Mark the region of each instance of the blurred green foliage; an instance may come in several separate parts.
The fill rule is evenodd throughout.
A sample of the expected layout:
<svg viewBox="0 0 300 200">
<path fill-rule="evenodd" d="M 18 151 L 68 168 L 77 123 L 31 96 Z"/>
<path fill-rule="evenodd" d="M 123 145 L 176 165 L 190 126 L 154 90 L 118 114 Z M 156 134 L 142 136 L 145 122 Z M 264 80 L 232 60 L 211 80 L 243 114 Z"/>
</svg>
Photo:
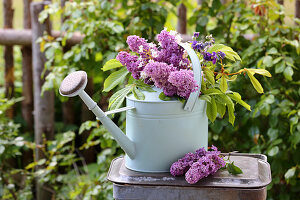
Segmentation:
<svg viewBox="0 0 300 200">
<path fill-rule="evenodd" d="M 257 95 L 252 87 L 248 87 L 246 78 L 240 78 L 229 88 L 234 91 L 238 91 L 252 107 L 253 111 L 249 112 L 245 109 L 240 107 L 236 111 L 236 122 L 234 127 L 230 126 L 225 120 L 219 120 L 210 125 L 210 142 L 216 145 L 226 152 L 236 150 L 243 152 L 262 153 L 267 155 L 272 171 L 273 182 L 268 186 L 268 199 L 297 199 L 300 191 L 299 170 L 300 156 L 299 158 L 300 126 L 299 122 L 300 114 L 300 72 L 300 68 L 299 19 L 295 19 L 296 26 L 289 26 L 284 23 L 285 14 L 282 7 L 273 0 L 261 1 L 237 1 L 224 5 L 218 0 L 204 2 L 189 20 L 189 24 L 197 23 L 196 30 L 205 33 L 212 33 L 217 41 L 223 42 L 237 51 L 242 57 L 241 68 L 256 68 L 267 69 L 272 75 L 271 79 L 261 78 L 260 80 L 266 91 L 263 95 Z M 236 64 L 228 69 L 234 71 L 240 68 Z"/>
<path fill-rule="evenodd" d="M 268 199 L 297 199 L 300 188 L 299 178 L 300 170 L 299 144 L 300 140 L 300 127 L 299 123 L 300 113 L 300 90 L 299 55 L 300 51 L 299 38 L 300 29 L 299 20 L 295 19 L 296 26 L 289 26 L 284 23 L 285 16 L 281 6 L 273 0 L 257 1 L 234 0 L 233 3 L 221 4 L 221 0 L 204 0 L 201 6 L 193 8 L 183 0 L 192 15 L 188 20 L 190 30 L 192 26 L 203 35 L 212 34 L 218 43 L 223 43 L 231 47 L 241 55 L 242 59 L 241 66 L 247 68 L 259 68 L 266 69 L 271 72 L 272 78 L 259 78 L 265 90 L 264 95 L 258 95 L 252 86 L 250 88 L 248 78 L 238 78 L 230 88 L 240 93 L 252 108 L 252 113 L 240 106 L 236 106 L 236 119 L 234 128 L 227 120 L 217 120 L 210 124 L 209 135 L 209 143 L 218 146 L 222 151 L 227 152 L 234 151 L 260 153 L 266 154 L 272 170 L 273 181 L 268 187 Z M 0 193 L 1 199 L 13 199 L 14 195 L 19 199 L 32 199 L 33 194 L 34 177 L 40 176 L 56 199 L 112 199 L 112 185 L 106 181 L 106 175 L 111 160 L 123 153 L 109 133 L 96 121 L 87 121 L 81 125 L 77 124 L 69 127 L 63 126 L 58 116 L 56 123 L 56 138 L 52 141 L 45 141 L 40 147 L 46 155 L 44 159 L 35 160 L 24 167 L 22 163 L 23 154 L 27 153 L 36 148 L 29 133 L 24 130 L 19 109 L 14 121 L 6 118 L 5 111 L 19 99 L 7 100 L 2 98 L 3 91 L 1 88 L 0 115 Z M 53 16 L 63 14 L 65 21 L 61 26 L 61 30 L 65 32 L 65 36 L 55 39 L 47 35 L 39 40 L 48 60 L 45 67 L 50 71 L 43 89 L 56 91 L 63 77 L 71 71 L 82 69 L 87 71 L 95 86 L 94 100 L 107 99 L 108 94 L 102 92 L 104 79 L 108 76 L 108 72 L 104 72 L 100 69 L 106 61 L 115 57 L 116 53 L 125 47 L 125 42 L 128 35 L 134 34 L 153 40 L 165 25 L 171 23 L 167 20 L 176 13 L 177 0 L 167 1 L 158 0 L 154 1 L 138 0 L 134 2 L 118 0 L 112 1 L 102 1 L 93 0 L 84 2 L 78 1 L 67 2 L 66 7 L 62 10 L 57 3 L 52 4 L 40 17 L 41 22 L 49 15 Z M 100 150 L 97 156 L 97 163 L 86 164 L 79 151 L 94 146 L 100 146 Z M 78 32 L 86 36 L 81 43 L 71 47 L 66 46 L 66 40 Z M 90 134 L 84 144 L 79 146 L 73 142 L 84 130 L 91 130 Z M 115 120 L 123 130 L 125 126 L 125 114 L 115 115 Z M 56 115 L 60 116 L 61 101 L 67 100 L 57 95 L 56 102 Z M 237 71 L 240 66 L 232 65 L 227 70 Z M 16 92 L 16 97 L 20 96 L 21 88 L 19 83 Z M 19 81 L 21 73 L 19 66 L 16 71 Z"/>
</svg>

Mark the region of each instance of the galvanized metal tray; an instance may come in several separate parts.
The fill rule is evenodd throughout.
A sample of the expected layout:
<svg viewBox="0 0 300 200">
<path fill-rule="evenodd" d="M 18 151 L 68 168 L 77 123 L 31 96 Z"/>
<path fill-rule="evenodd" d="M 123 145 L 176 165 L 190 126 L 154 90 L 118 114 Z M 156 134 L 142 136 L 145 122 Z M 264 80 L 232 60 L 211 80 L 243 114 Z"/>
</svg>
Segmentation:
<svg viewBox="0 0 300 200">
<path fill-rule="evenodd" d="M 127 169 L 124 164 L 124 158 L 122 157 L 117 158 L 112 161 L 107 177 L 108 180 L 114 183 L 123 184 L 145 185 L 168 186 L 200 187 L 209 187 L 232 188 L 261 188 L 267 186 L 271 181 L 271 173 L 270 166 L 265 155 L 259 154 L 231 153 L 230 154 L 230 160 L 235 162 L 233 163 L 243 170 L 243 174 L 236 175 L 232 175 L 227 172 L 227 170 L 219 170 L 216 174 L 207 177 L 201 180 L 197 183 L 192 185 L 187 183 L 184 178 L 184 176 L 178 177 L 174 177 L 169 173 L 144 173 L 131 170 Z M 223 154 L 226 156 L 227 154 Z"/>
</svg>

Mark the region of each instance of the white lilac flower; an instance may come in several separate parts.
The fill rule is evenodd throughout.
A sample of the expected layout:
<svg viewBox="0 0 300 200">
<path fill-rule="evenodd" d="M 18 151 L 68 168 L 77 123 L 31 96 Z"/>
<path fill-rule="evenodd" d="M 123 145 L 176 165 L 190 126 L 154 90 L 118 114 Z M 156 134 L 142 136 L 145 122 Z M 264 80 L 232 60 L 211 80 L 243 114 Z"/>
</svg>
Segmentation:
<svg viewBox="0 0 300 200">
<path fill-rule="evenodd" d="M 142 71 L 140 74 L 141 78 L 144 79 L 148 78 L 148 74 L 147 76 L 146 72 Z"/>
<path fill-rule="evenodd" d="M 158 56 L 158 52 L 156 50 L 152 49 L 151 48 L 151 53 L 153 58 L 157 58 Z"/>
<path fill-rule="evenodd" d="M 143 67 L 143 62 L 140 62 L 138 66 L 136 67 L 141 68 Z"/>
<path fill-rule="evenodd" d="M 139 48 L 139 52 L 142 53 L 143 51 L 143 45 L 140 45 Z"/>
<path fill-rule="evenodd" d="M 154 48 L 156 45 L 153 43 L 149 43 L 150 48 Z"/>
</svg>

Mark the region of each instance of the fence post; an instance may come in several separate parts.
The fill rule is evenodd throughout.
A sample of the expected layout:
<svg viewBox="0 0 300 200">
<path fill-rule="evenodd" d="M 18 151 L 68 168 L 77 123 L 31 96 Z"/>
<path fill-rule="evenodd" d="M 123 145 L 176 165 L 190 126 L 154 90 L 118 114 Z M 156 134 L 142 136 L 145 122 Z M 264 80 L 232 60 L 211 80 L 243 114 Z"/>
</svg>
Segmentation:
<svg viewBox="0 0 300 200">
<path fill-rule="evenodd" d="M 4 49 L 5 72 L 5 97 L 10 99 L 10 98 L 14 97 L 14 65 L 13 46 L 11 45 L 6 45 Z M 3 0 L 3 4 L 4 22 L 4 29 L 13 27 L 13 17 L 14 11 L 12 7 L 12 0 Z M 12 106 L 7 112 L 7 114 L 9 118 L 13 118 L 14 114 L 14 109 Z"/>
<path fill-rule="evenodd" d="M 177 32 L 181 34 L 186 34 L 187 30 L 186 32 L 187 16 L 187 11 L 186 6 L 182 3 L 181 3 L 178 8 L 178 17 Z"/>
<path fill-rule="evenodd" d="M 25 121 L 26 121 L 27 129 L 29 131 L 33 130 L 33 88 L 32 67 L 32 50 L 30 46 L 24 46 L 21 48 L 22 56 L 22 86 L 23 84 L 22 97 L 23 95 L 24 99 L 22 102 L 22 115 Z M 24 11 L 23 20 L 24 25 L 24 29 L 31 29 L 31 23 L 30 6 L 31 0 L 23 0 Z"/>
<path fill-rule="evenodd" d="M 50 22 L 48 18 L 43 24 L 38 21 L 39 13 L 44 10 L 44 7 L 50 3 L 46 2 L 35 2 L 31 4 L 31 13 L 32 35 L 32 46 L 33 68 L 34 97 L 34 120 L 35 142 L 37 146 L 35 156 L 36 161 L 44 157 L 44 156 L 39 146 L 43 145 L 43 133 L 48 141 L 54 138 L 54 91 L 47 91 L 41 97 L 41 88 L 44 82 L 44 78 L 41 77 L 46 59 L 44 53 L 40 49 L 40 45 L 35 41 L 40 37 L 44 35 L 42 34 L 46 31 L 50 34 Z M 51 188 L 47 187 L 45 184 L 41 184 L 37 178 L 36 187 L 36 200 L 46 200 L 51 199 Z M 47 71 L 46 73 L 44 76 L 47 76 Z"/>
<path fill-rule="evenodd" d="M 296 0 L 295 5 L 295 16 L 296 18 L 300 18 L 300 0 Z"/>
</svg>

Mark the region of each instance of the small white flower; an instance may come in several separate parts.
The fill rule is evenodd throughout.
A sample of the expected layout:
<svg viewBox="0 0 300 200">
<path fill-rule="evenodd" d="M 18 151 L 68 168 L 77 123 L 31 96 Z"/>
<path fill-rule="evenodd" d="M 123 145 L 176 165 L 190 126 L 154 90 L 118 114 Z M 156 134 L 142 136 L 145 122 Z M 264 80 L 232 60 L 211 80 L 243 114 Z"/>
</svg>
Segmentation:
<svg viewBox="0 0 300 200">
<path fill-rule="evenodd" d="M 158 52 L 156 50 L 152 49 L 151 50 L 152 57 L 157 58 L 158 56 Z"/>
<path fill-rule="evenodd" d="M 160 47 L 162 45 L 160 41 L 158 44 Z"/>
<path fill-rule="evenodd" d="M 144 67 L 143 66 L 143 62 L 140 62 L 138 66 L 138 68 Z"/>
<path fill-rule="evenodd" d="M 143 58 L 142 57 L 138 57 L 138 61 L 141 61 Z"/>
<path fill-rule="evenodd" d="M 150 58 L 149 63 L 151 63 L 155 62 L 152 58 L 151 60 Z"/>
<path fill-rule="evenodd" d="M 148 76 L 143 70 L 140 74 L 142 79 L 146 79 Z"/>
<path fill-rule="evenodd" d="M 143 51 L 143 46 L 141 44 L 139 47 L 139 52 L 142 53 Z"/>
<path fill-rule="evenodd" d="M 151 43 L 149 44 L 150 48 L 154 48 L 156 45 L 153 43 Z"/>
<path fill-rule="evenodd" d="M 183 65 L 182 59 L 181 61 L 180 59 L 179 66 Z"/>
</svg>

